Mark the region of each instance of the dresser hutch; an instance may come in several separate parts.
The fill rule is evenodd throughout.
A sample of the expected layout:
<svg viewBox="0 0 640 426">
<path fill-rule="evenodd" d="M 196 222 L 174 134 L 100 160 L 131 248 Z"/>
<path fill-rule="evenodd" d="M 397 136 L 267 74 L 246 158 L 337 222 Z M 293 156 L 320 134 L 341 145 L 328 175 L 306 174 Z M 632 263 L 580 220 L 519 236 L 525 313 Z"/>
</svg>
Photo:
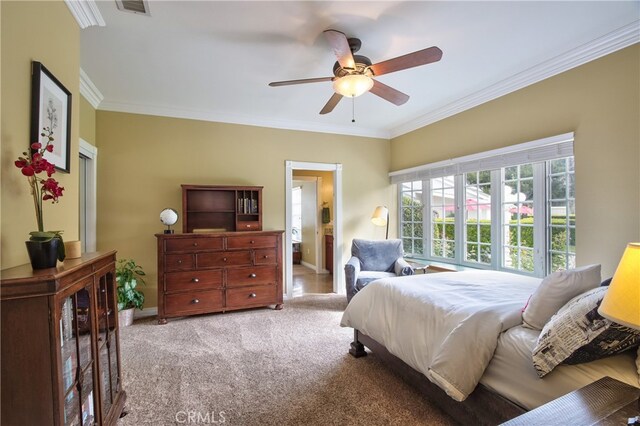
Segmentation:
<svg viewBox="0 0 640 426">
<path fill-rule="evenodd" d="M 182 185 L 183 215 L 183 234 L 157 234 L 158 294 L 158 324 L 166 324 L 167 318 L 275 305 L 276 311 L 283 308 L 282 264 L 282 231 L 262 231 L 262 187 L 242 186 Z"/>
</svg>

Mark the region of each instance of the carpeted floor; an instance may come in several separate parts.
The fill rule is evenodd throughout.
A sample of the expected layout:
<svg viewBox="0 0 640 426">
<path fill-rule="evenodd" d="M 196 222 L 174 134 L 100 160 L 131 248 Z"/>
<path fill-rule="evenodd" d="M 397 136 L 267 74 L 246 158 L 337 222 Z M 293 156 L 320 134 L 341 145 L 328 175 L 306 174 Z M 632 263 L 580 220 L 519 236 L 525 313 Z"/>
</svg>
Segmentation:
<svg viewBox="0 0 640 426">
<path fill-rule="evenodd" d="M 119 421 L 119 425 L 225 424 L 230 425 L 424 425 L 452 424 L 452 420 L 391 372 L 373 354 L 356 360 L 347 353 L 353 330 L 338 326 L 346 304 L 345 297 L 333 294 L 304 296 L 286 302 L 283 310 L 260 309 L 169 320 L 167 325 L 157 325 L 155 319 L 145 319 L 121 330 L 124 387 L 128 396 L 125 410 L 128 414 Z"/>
</svg>

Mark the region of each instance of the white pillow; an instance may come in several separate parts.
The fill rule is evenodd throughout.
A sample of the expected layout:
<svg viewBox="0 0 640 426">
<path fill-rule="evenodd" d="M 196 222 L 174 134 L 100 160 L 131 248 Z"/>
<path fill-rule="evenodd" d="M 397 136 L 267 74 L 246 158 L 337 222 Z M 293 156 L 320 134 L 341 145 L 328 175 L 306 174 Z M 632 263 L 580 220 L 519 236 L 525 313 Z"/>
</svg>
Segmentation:
<svg viewBox="0 0 640 426">
<path fill-rule="evenodd" d="M 541 330 L 553 315 L 572 298 L 584 292 L 599 286 L 601 281 L 601 265 L 590 265 L 575 269 L 555 272 L 547 276 L 541 283 L 531 297 L 523 312 L 523 322 L 525 327 L 534 329 Z"/>
</svg>

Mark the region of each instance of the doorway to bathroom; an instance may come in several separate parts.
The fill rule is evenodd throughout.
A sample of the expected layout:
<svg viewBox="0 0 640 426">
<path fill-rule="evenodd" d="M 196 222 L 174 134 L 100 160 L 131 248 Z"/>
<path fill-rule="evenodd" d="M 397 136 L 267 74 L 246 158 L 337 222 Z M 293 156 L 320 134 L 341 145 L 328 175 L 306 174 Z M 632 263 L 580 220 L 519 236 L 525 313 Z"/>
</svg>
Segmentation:
<svg viewBox="0 0 640 426">
<path fill-rule="evenodd" d="M 293 297 L 308 293 L 318 293 L 339 292 L 343 286 L 340 274 L 333 274 L 335 259 L 341 259 L 341 164 L 297 162 L 287 161 L 285 189 L 286 198 L 285 263 L 285 285 L 287 297 Z"/>
</svg>

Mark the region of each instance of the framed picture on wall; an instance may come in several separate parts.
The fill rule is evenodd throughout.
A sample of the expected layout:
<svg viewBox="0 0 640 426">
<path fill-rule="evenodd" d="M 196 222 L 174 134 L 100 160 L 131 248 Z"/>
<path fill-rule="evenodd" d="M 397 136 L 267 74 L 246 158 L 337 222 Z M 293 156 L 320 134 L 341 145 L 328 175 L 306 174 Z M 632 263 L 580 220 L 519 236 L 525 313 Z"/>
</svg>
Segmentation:
<svg viewBox="0 0 640 426">
<path fill-rule="evenodd" d="M 41 133 L 48 134 L 52 130 L 53 144 L 53 151 L 45 153 L 44 157 L 59 170 L 68 173 L 70 172 L 71 129 L 71 94 L 58 79 L 49 72 L 44 65 L 36 61 L 32 61 L 32 97 L 30 143 L 38 142 L 47 143 Z"/>
</svg>

